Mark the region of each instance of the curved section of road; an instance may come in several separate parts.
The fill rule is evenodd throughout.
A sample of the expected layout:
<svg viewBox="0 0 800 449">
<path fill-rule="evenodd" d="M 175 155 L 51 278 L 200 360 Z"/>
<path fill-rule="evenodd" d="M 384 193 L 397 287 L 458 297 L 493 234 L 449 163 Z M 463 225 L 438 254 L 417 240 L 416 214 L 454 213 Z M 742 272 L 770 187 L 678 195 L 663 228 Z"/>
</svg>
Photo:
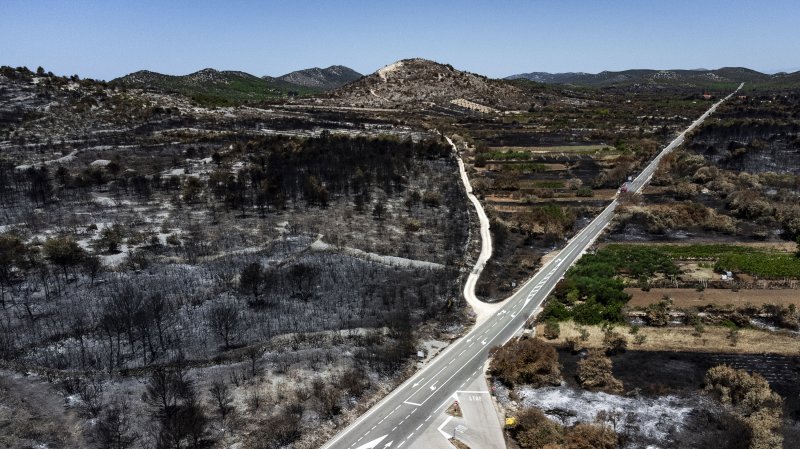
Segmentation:
<svg viewBox="0 0 800 449">
<path fill-rule="evenodd" d="M 540 306 L 566 272 L 592 244 L 613 218 L 618 201 L 614 199 L 602 212 L 571 239 L 555 258 L 548 262 L 527 282 L 486 319 L 478 323 L 465 335 L 451 344 L 428 364 L 323 446 L 324 449 L 424 449 L 430 446 L 418 440 L 426 430 L 438 420 L 446 406 L 476 378 L 483 375 L 485 363 L 493 346 L 503 344 L 515 336 Z M 629 191 L 640 192 L 656 170 L 661 159 L 684 141 L 685 134 L 698 126 L 723 102 L 731 97 L 732 93 L 713 106 L 658 154 L 629 185 Z"/>
<path fill-rule="evenodd" d="M 487 216 L 482 206 L 479 201 L 473 193 L 472 187 L 465 169 L 465 164 L 459 155 L 458 149 L 451 139 L 445 136 L 445 138 L 451 146 L 456 154 L 460 175 L 466 191 L 467 197 L 473 205 L 478 215 L 480 226 L 481 248 L 479 256 L 465 283 L 463 295 L 467 302 L 472 308 L 476 315 L 476 324 L 480 324 L 490 317 L 501 307 L 502 303 L 487 303 L 478 299 L 475 293 L 475 287 L 482 271 L 492 254 L 492 244 L 489 221 Z"/>
</svg>

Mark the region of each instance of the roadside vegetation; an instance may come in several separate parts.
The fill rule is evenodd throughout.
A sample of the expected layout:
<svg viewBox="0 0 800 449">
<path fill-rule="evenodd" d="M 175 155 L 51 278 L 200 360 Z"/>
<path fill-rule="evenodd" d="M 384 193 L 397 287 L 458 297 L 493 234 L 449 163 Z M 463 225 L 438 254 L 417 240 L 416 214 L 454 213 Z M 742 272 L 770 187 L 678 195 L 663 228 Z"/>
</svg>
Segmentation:
<svg viewBox="0 0 800 449">
<path fill-rule="evenodd" d="M 610 328 L 602 329 L 602 347 L 580 347 L 587 342 L 564 346 L 560 344 L 537 339 L 514 340 L 495 350 L 490 373 L 493 377 L 498 399 L 510 421 L 506 428 L 507 435 L 521 448 L 613 448 L 646 447 L 652 444 L 671 449 L 693 447 L 757 449 L 782 447 L 784 436 L 791 428 L 791 422 L 784 419 L 785 400 L 761 375 L 749 369 L 736 368 L 709 356 L 691 356 L 678 351 L 671 352 L 620 350 L 616 341 L 622 336 Z M 558 372 L 563 380 L 554 383 L 550 377 L 534 376 L 508 383 L 508 377 L 525 370 L 537 366 L 540 372 Z M 759 361 L 729 358 L 730 363 L 759 367 Z M 779 382 L 780 388 L 790 395 L 797 388 L 786 382 Z M 515 367 L 507 363 L 509 356 L 518 353 L 525 355 L 512 357 L 521 362 Z M 780 365 L 759 368 L 772 373 Z"/>
<path fill-rule="evenodd" d="M 656 275 L 673 276 L 679 273 L 678 268 L 668 256 L 654 248 L 642 246 L 640 247 L 607 247 L 581 258 L 577 264 L 569 270 L 546 303 L 540 319 L 545 320 L 552 319 L 560 321 L 572 319 L 581 324 L 599 324 L 603 322 L 621 323 L 625 321 L 624 308 L 630 297 L 624 290 L 625 286 L 624 276 L 634 279 L 649 279 Z"/>
<path fill-rule="evenodd" d="M 511 342 L 494 349 L 491 355 L 491 361 L 489 369 L 489 373 L 510 387 L 516 385 L 527 384 L 536 386 L 557 385 L 561 382 L 560 367 L 558 363 L 558 357 L 554 348 L 538 339 L 524 339 Z"/>
<path fill-rule="evenodd" d="M 791 107 L 797 103 L 797 92 L 742 95 L 725 104 L 707 123 L 689 136 L 686 145 L 665 158 L 643 195 L 623 195 L 617 219 L 602 244 L 576 264 L 554 290 L 539 318 L 537 333 L 558 347 L 564 380 L 577 376 L 575 387 L 597 388 L 599 380 L 581 382 L 581 374 L 609 372 L 620 382 L 616 392 L 640 388 L 650 397 L 670 397 L 672 412 L 679 401 L 692 401 L 701 385 L 711 403 L 689 405 L 693 415 L 680 418 L 680 427 L 692 432 L 664 434 L 659 440 L 659 447 L 786 448 L 798 440 L 796 371 L 797 337 L 800 326 L 797 298 L 800 275 L 797 253 L 798 226 L 798 162 L 796 157 L 797 121 Z M 547 387 L 524 389 L 516 386 L 512 396 L 539 407 L 552 420 L 574 426 L 574 419 L 565 422 L 567 400 L 588 406 L 599 401 L 610 409 L 631 410 L 629 402 L 588 396 L 563 387 L 556 394 Z M 603 362 L 586 371 L 586 360 L 612 360 L 606 371 Z M 620 445 L 630 440 L 617 426 Z M 584 422 L 594 421 L 591 415 L 582 415 Z M 571 413 L 580 414 L 580 406 L 574 406 Z"/>
<path fill-rule="evenodd" d="M 631 296 L 625 288 L 635 287 L 646 291 L 656 286 L 679 286 L 704 289 L 709 282 L 694 280 L 682 274 L 681 266 L 688 263 L 701 264 L 717 276 L 728 271 L 741 275 L 749 275 L 767 279 L 800 278 L 800 260 L 794 254 L 759 248 L 720 244 L 708 245 L 701 244 L 687 245 L 632 245 L 610 244 L 602 247 L 594 253 L 584 256 L 575 266 L 570 269 L 549 298 L 540 317 L 541 321 L 554 320 L 573 320 L 578 323 L 596 325 L 603 322 L 622 323 L 628 321 L 625 307 Z M 761 313 L 758 308 L 744 311 L 752 317 Z M 729 288 L 736 285 L 732 278 L 727 285 L 721 285 Z M 746 319 L 742 325 L 747 325 Z"/>
<path fill-rule="evenodd" d="M 747 429 L 749 436 L 748 449 L 761 449 L 782 447 L 783 437 L 779 432 L 783 419 L 783 399 L 771 389 L 766 380 L 758 374 L 752 374 L 723 365 L 709 369 L 705 377 L 705 391 L 715 398 L 732 411 L 737 420 Z"/>
</svg>

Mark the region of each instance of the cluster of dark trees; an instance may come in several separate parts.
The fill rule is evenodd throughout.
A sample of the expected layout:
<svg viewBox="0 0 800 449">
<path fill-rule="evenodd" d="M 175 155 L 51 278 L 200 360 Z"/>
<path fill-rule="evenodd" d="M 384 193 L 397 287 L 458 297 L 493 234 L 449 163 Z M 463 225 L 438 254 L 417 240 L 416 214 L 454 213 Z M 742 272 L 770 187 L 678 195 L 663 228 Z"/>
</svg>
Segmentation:
<svg viewBox="0 0 800 449">
<path fill-rule="evenodd" d="M 0 202 L 10 205 L 17 196 L 24 195 L 37 206 L 53 201 L 55 192 L 74 190 L 85 194 L 93 188 L 109 183 L 113 191 L 148 199 L 154 192 L 181 193 L 185 203 L 195 203 L 206 197 L 220 202 L 230 209 L 258 209 L 263 212 L 284 209 L 290 201 L 293 205 L 302 199 L 308 205 L 327 207 L 333 196 L 353 197 L 358 205 L 369 203 L 374 188 L 380 188 L 389 196 L 403 193 L 418 161 L 451 158 L 449 147 L 437 141 L 414 142 L 400 139 L 333 136 L 324 133 L 320 138 L 304 139 L 277 136 L 254 139 L 238 145 L 223 156 L 216 152 L 211 156 L 216 168 L 205 181 L 197 178 L 128 171 L 122 162 L 114 159 L 104 167 L 87 167 L 75 173 L 63 165 L 53 169 L 45 165 L 35 166 L 22 170 L 18 169 L 8 160 L 0 160 Z M 233 171 L 229 165 L 240 157 L 250 162 L 241 169 Z"/>
<path fill-rule="evenodd" d="M 155 368 L 151 373 L 145 388 L 144 400 L 151 407 L 160 427 L 158 434 L 158 447 L 169 448 L 198 447 L 206 431 L 208 419 L 202 405 L 200 404 L 194 383 L 180 357 L 173 366 Z M 224 404 L 224 393 L 221 386 L 217 386 L 216 393 L 216 399 Z"/>
<path fill-rule="evenodd" d="M 301 200 L 309 205 L 327 207 L 333 197 L 353 197 L 358 205 L 368 203 L 375 187 L 381 188 L 387 196 L 403 193 L 417 161 L 440 159 L 450 157 L 449 147 L 435 141 L 414 142 L 390 138 L 375 138 L 332 136 L 324 133 L 319 139 L 299 139 L 280 136 L 255 139 L 240 147 L 241 155 L 237 152 L 226 156 L 245 156 L 250 162 L 248 166 L 234 174 L 224 169 L 217 170 L 210 176 L 208 187 L 215 197 L 231 208 L 257 208 L 262 211 L 285 208 L 289 202 L 294 204 Z M 203 186 L 191 184 L 188 189 L 197 193 Z"/>
</svg>

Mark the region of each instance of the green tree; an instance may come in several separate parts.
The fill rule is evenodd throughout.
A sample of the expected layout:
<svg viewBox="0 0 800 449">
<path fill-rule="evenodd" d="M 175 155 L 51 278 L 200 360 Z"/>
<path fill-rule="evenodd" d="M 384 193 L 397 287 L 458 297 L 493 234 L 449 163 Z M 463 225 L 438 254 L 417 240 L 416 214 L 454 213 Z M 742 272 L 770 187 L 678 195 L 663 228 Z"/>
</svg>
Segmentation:
<svg viewBox="0 0 800 449">
<path fill-rule="evenodd" d="M 46 241 L 43 246 L 45 255 L 48 261 L 60 267 L 63 271 L 65 282 L 67 278 L 67 271 L 69 267 L 73 267 L 82 261 L 85 254 L 84 250 L 70 237 L 56 237 Z"/>
<path fill-rule="evenodd" d="M 799 234 L 796 238 L 797 247 L 796 254 L 797 257 L 800 257 L 800 236 Z"/>
<path fill-rule="evenodd" d="M 27 249 L 22 241 L 16 236 L 8 234 L 4 234 L 0 236 L 0 304 L 5 309 L 5 290 L 12 283 L 15 269 L 23 268 L 25 265 L 25 256 Z"/>
<path fill-rule="evenodd" d="M 200 198 L 203 189 L 203 185 L 201 181 L 197 178 L 192 176 L 187 178 L 184 184 L 182 191 L 182 196 L 183 200 L 187 203 L 196 203 Z"/>
<path fill-rule="evenodd" d="M 106 252 L 113 253 L 118 253 L 120 244 L 122 243 L 124 231 L 122 226 L 116 223 L 115 225 L 104 228 L 101 233 L 99 243 Z"/>
</svg>

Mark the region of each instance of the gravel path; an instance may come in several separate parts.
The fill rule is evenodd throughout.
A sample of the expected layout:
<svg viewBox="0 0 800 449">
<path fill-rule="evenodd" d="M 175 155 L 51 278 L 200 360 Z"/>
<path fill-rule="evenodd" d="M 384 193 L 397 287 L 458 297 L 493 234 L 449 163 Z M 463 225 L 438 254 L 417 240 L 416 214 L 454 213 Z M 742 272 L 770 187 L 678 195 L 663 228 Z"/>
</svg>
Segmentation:
<svg viewBox="0 0 800 449">
<path fill-rule="evenodd" d="M 472 192 L 473 190 L 466 172 L 464 163 L 459 156 L 458 161 L 459 171 L 469 199 L 475 207 L 480 223 L 481 249 L 479 256 L 473 268 L 466 281 L 463 294 L 467 302 L 473 309 L 476 315 L 476 325 L 478 325 L 487 319 L 497 311 L 501 307 L 504 302 L 492 303 L 487 303 L 479 300 L 475 293 L 475 286 L 486 263 L 490 258 L 492 254 L 492 244 L 488 218 L 482 206 L 479 201 Z M 458 153 L 457 148 L 449 137 L 444 137 L 456 152 Z"/>
</svg>

